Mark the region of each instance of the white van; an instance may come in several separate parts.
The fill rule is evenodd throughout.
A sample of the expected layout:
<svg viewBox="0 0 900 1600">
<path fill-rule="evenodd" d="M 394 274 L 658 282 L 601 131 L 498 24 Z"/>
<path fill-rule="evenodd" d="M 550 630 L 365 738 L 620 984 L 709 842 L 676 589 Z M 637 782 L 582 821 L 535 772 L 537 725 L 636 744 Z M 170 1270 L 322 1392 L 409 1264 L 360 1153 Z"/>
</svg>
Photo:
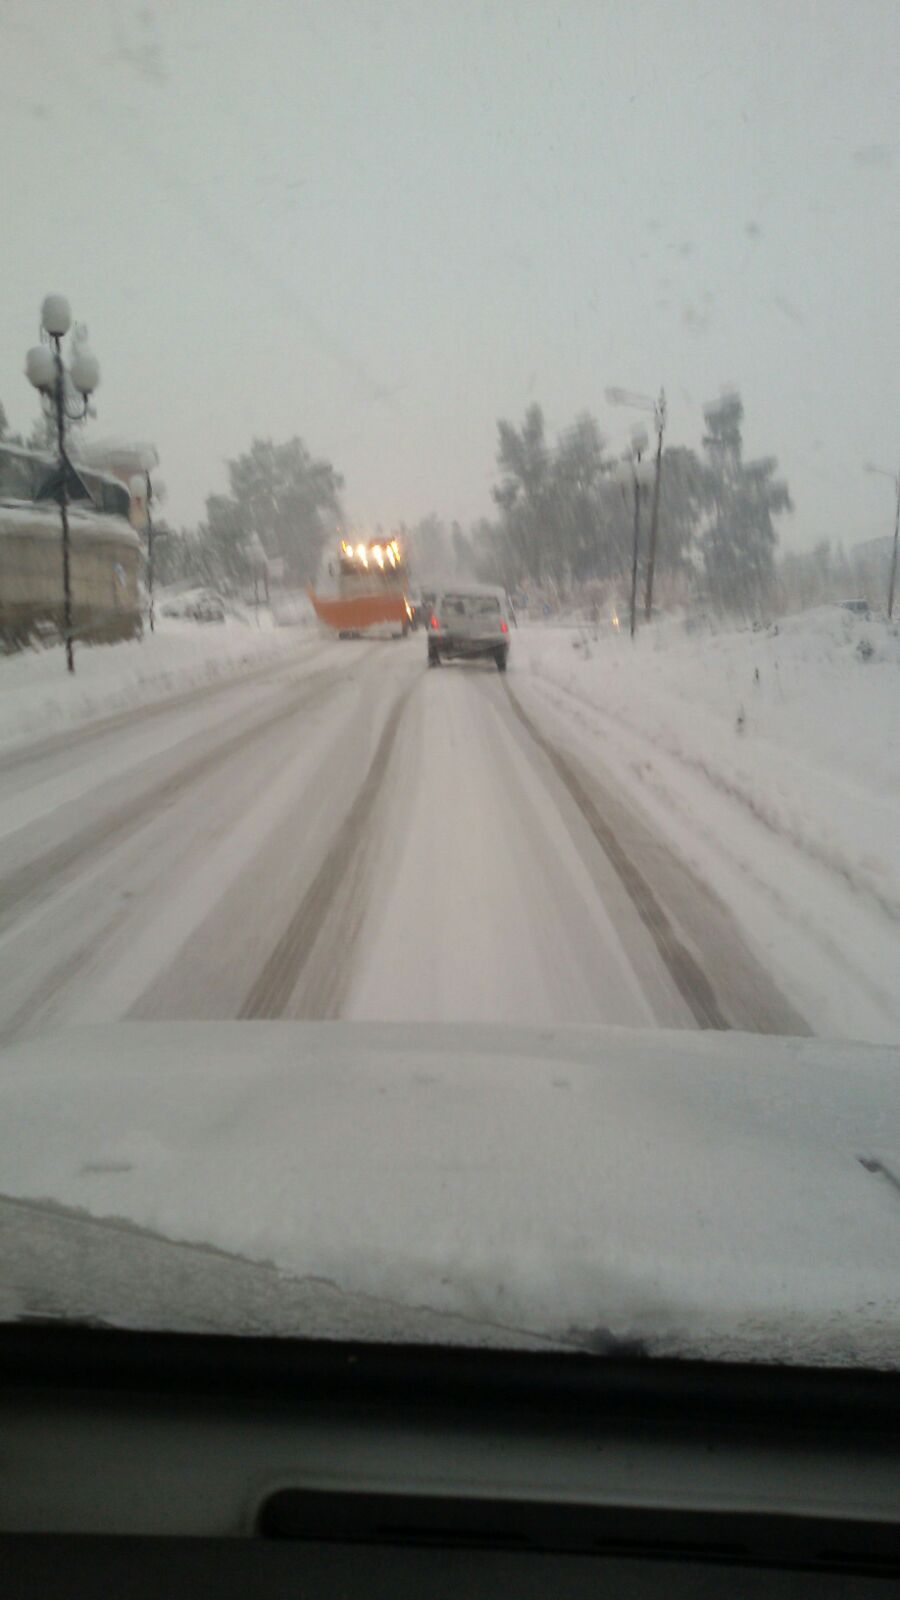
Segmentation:
<svg viewBox="0 0 900 1600">
<path fill-rule="evenodd" d="M 428 627 L 428 666 L 437 667 L 442 659 L 492 657 L 500 671 L 506 670 L 509 647 L 509 626 L 512 613 L 506 590 L 495 586 L 457 584 L 436 592 Z"/>
</svg>

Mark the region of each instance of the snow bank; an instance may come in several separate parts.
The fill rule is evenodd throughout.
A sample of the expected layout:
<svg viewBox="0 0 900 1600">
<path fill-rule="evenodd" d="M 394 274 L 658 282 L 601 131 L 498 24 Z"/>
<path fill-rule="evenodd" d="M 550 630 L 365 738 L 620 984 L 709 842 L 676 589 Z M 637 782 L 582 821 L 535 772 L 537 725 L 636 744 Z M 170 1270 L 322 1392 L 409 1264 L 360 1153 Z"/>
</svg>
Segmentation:
<svg viewBox="0 0 900 1600">
<path fill-rule="evenodd" d="M 729 903 L 741 912 L 749 902 L 734 895 L 737 878 L 769 893 L 770 904 L 807 917 L 844 952 L 846 969 L 858 962 L 889 1004 L 891 962 L 900 960 L 900 626 L 855 615 L 834 606 L 782 619 L 767 629 L 715 628 L 711 623 L 664 620 L 630 638 L 625 630 L 531 626 L 518 632 L 516 689 L 530 709 L 552 713 L 556 729 L 567 728 L 583 760 L 596 761 L 635 793 Z M 849 903 L 870 915 L 871 958 L 840 918 Z M 755 918 L 754 932 L 780 958 L 785 941 L 784 926 Z M 799 866 L 816 869 L 800 881 Z"/>
<path fill-rule="evenodd" d="M 5 541 L 18 540 L 37 540 L 53 544 L 60 543 L 60 521 L 58 509 L 50 503 L 36 505 L 32 502 L 18 501 L 5 501 L 0 504 L 0 539 Z M 68 510 L 70 536 L 73 544 L 124 544 L 136 549 L 140 549 L 140 539 L 125 517 L 108 514 L 99 515 L 93 510 L 74 504 Z"/>
<path fill-rule="evenodd" d="M 289 592 L 274 592 L 271 601 L 271 615 L 276 626 L 291 626 L 299 624 L 312 627 L 319 626 L 314 610 L 306 594 L 298 591 Z"/>
<path fill-rule="evenodd" d="M 298 640 L 309 637 L 306 630 L 274 626 L 271 614 L 261 608 L 258 619 L 229 616 L 224 623 L 197 623 L 158 615 L 155 633 L 146 632 L 142 640 L 106 645 L 76 646 L 76 673 L 68 676 L 61 647 L 33 650 L 0 659 L 0 749 L 21 745 L 71 727 L 230 677 L 297 651 Z"/>
</svg>

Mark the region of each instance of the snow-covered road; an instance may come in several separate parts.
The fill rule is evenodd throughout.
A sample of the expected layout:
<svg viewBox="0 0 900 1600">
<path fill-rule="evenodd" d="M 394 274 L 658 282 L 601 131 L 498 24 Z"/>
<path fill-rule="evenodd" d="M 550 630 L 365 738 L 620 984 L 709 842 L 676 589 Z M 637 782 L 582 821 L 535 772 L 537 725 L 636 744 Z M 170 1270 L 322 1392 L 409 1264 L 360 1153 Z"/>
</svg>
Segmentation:
<svg viewBox="0 0 900 1600">
<path fill-rule="evenodd" d="M 551 710 L 529 693 L 524 647 L 506 678 L 478 664 L 427 671 L 423 640 L 400 643 L 306 641 L 240 678 L 200 688 L 0 756 L 0 1037 L 8 1039 L 70 1024 L 121 1018 L 331 1017 L 730 1028 L 794 1034 L 815 1030 L 750 945 L 730 913 L 605 770 L 565 749 Z"/>
</svg>

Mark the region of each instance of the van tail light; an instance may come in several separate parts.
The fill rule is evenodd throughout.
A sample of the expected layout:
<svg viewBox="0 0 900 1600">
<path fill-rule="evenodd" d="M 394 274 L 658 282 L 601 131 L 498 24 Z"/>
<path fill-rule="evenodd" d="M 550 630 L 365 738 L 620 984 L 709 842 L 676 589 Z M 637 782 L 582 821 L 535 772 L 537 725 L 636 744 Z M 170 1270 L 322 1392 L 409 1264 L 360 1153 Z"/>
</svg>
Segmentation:
<svg viewBox="0 0 900 1600">
<path fill-rule="evenodd" d="M 504 634 L 508 633 L 508 625 L 505 619 L 501 619 L 500 626 L 500 631 Z"/>
<path fill-rule="evenodd" d="M 435 613 L 433 612 L 431 615 L 429 624 L 430 628 L 439 631 L 440 629 L 440 625 Z"/>
</svg>

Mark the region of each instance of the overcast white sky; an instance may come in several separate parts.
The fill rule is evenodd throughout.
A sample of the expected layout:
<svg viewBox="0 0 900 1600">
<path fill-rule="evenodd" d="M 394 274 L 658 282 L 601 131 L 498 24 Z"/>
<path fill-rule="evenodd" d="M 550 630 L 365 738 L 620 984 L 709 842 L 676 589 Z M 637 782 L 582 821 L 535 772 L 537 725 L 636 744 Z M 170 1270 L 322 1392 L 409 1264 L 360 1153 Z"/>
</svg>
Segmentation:
<svg viewBox="0 0 900 1600">
<path fill-rule="evenodd" d="M 5 222 L 0 316 L 0 396 L 14 425 L 28 427 L 36 409 L 21 368 L 47 290 L 63 291 L 87 325 L 104 374 L 92 436 L 131 434 L 158 444 L 174 522 L 194 522 L 209 491 L 225 488 L 224 461 L 259 435 L 300 436 L 346 475 L 346 507 L 360 521 L 412 520 L 432 509 L 465 521 L 490 511 L 497 420 L 540 400 L 553 432 L 588 407 L 620 448 L 632 420 L 603 401 L 610 383 L 670 396 L 670 441 L 699 445 L 703 403 L 731 384 L 743 392 L 748 453 L 777 453 L 797 505 L 781 532 L 788 546 L 890 532 L 891 486 L 860 472 L 867 457 L 893 468 L 898 454 L 898 83 L 900 7 L 892 0 L 410 0 L 0 0 L 0 155 Z"/>
</svg>

